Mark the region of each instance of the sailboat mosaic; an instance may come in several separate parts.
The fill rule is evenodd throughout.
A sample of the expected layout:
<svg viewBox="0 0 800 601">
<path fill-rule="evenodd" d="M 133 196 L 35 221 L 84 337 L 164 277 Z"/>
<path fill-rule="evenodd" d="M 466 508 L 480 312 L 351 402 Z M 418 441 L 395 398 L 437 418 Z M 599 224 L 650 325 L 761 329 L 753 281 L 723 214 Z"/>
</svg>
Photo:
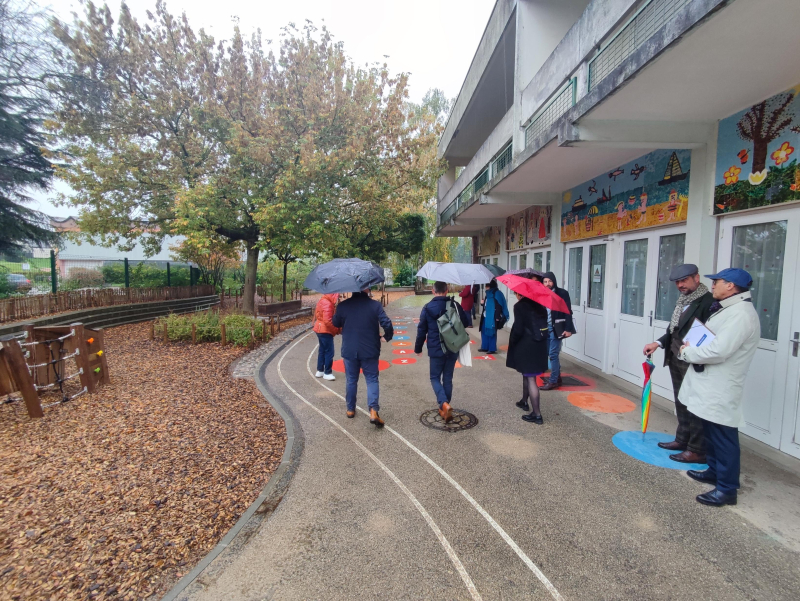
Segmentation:
<svg viewBox="0 0 800 601">
<path fill-rule="evenodd" d="M 689 150 L 657 150 L 600 175 L 564 193 L 561 212 L 561 241 L 565 242 L 685 221 L 688 206 L 690 164 L 691 154 Z"/>
</svg>

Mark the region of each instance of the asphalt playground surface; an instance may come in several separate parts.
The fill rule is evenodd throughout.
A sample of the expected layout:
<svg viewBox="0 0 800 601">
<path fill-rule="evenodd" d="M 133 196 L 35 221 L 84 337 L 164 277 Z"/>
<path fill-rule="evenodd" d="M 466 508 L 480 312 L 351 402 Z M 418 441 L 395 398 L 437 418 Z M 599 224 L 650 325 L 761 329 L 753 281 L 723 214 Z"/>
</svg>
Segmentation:
<svg viewBox="0 0 800 601">
<path fill-rule="evenodd" d="M 654 466 L 623 453 L 613 444 L 615 413 L 598 421 L 596 413 L 566 400 L 571 391 L 542 392 L 543 426 L 520 420 L 521 375 L 505 367 L 504 353 L 455 370 L 453 407 L 478 417 L 476 427 L 450 433 L 423 426 L 419 416 L 436 407 L 429 380 L 427 356 L 396 352 L 413 350 L 419 306 L 431 297 L 408 297 L 386 308 L 397 329 L 394 341 L 384 344 L 381 357 L 390 366 L 380 372 L 380 414 L 388 427 L 376 430 L 363 410 L 352 420 L 345 417 L 343 372 L 332 382 L 315 379 L 316 336 L 311 332 L 297 339 L 268 364 L 265 375 L 270 392 L 289 407 L 304 435 L 304 448 L 291 484 L 279 506 L 245 545 L 192 594 L 193 599 L 726 599 L 798 599 L 800 588 L 800 556 L 732 510 L 700 506 L 693 498 L 711 487 L 687 479 L 682 471 Z M 587 379 L 586 393 L 620 393 Z M 366 410 L 366 388 L 362 377 L 359 387 L 359 407 Z"/>
</svg>

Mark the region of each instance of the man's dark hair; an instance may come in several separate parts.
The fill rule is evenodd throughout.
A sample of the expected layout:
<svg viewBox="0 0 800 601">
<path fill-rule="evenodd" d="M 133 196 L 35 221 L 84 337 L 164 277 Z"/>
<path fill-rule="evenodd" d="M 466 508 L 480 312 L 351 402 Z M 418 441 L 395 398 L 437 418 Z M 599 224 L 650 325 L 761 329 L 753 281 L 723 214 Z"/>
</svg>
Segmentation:
<svg viewBox="0 0 800 601">
<path fill-rule="evenodd" d="M 492 279 L 487 286 L 490 289 L 497 289 L 498 287 L 498 285 L 496 279 Z"/>
<path fill-rule="evenodd" d="M 749 291 L 749 287 L 742 287 L 735 284 L 734 283 L 734 288 L 737 294 L 740 294 Z"/>
<path fill-rule="evenodd" d="M 442 294 L 447 292 L 447 283 L 439 281 L 436 281 L 433 286 L 434 293 L 438 294 Z"/>
</svg>

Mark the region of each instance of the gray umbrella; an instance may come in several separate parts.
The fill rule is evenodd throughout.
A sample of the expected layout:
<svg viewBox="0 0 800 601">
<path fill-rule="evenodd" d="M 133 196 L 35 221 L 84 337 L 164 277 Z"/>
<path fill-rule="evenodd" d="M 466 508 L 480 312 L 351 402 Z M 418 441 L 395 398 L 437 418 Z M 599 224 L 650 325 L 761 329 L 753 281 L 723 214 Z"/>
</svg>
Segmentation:
<svg viewBox="0 0 800 601">
<path fill-rule="evenodd" d="M 502 275 L 506 273 L 506 271 L 500 267 L 496 265 L 492 264 L 485 264 L 484 266 L 491 272 L 496 276 Z"/>
<path fill-rule="evenodd" d="M 304 286 L 309 289 L 326 294 L 331 293 L 358 292 L 384 282 L 384 272 L 382 268 L 373 262 L 354 258 L 344 258 L 342 259 L 335 259 L 315 267 L 304 281 Z"/>
</svg>

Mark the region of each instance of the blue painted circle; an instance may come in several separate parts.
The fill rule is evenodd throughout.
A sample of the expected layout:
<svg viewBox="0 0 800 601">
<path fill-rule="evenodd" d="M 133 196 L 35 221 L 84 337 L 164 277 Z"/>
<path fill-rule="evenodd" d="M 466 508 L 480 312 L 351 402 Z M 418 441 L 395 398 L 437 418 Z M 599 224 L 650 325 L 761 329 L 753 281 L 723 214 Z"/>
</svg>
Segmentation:
<svg viewBox="0 0 800 601">
<path fill-rule="evenodd" d="M 410 338 L 407 336 L 394 336 L 393 339 L 396 340 L 407 340 Z"/>
<path fill-rule="evenodd" d="M 648 432 L 644 434 L 637 431 L 620 431 L 612 437 L 613 444 L 621 451 L 634 458 L 646 463 L 664 468 L 682 470 L 703 470 L 707 468 L 707 464 L 694 464 L 680 463 L 669 459 L 669 455 L 676 453 L 675 451 L 668 451 L 657 446 L 657 442 L 668 442 L 674 440 L 674 435 L 657 432 Z"/>
</svg>

